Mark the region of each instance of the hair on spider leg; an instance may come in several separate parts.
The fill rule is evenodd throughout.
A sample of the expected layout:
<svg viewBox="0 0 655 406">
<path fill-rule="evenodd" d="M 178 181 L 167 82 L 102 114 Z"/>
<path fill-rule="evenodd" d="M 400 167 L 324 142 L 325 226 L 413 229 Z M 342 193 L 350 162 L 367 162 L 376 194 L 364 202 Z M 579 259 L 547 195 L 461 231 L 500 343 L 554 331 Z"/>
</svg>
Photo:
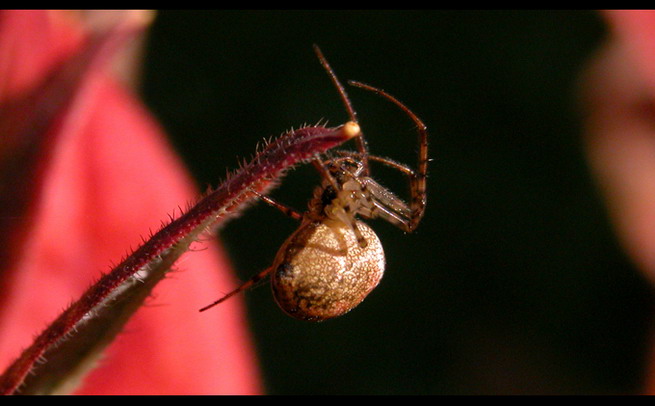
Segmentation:
<svg viewBox="0 0 655 406">
<path fill-rule="evenodd" d="M 304 212 L 298 211 L 269 197 L 256 193 L 260 199 L 300 223 L 299 227 L 281 246 L 271 265 L 232 291 L 200 310 L 204 311 L 249 288 L 269 275 L 275 300 L 282 310 L 291 316 L 302 320 L 321 321 L 342 315 L 359 305 L 379 283 L 385 270 L 385 257 L 383 247 L 376 233 L 361 219 L 380 218 L 407 232 L 414 231 L 422 219 L 427 201 L 426 183 L 428 156 L 427 128 L 413 112 L 394 97 L 382 90 L 359 82 L 349 82 L 354 86 L 373 92 L 396 105 L 414 122 L 417 129 L 419 150 L 416 169 L 387 158 L 370 155 L 357 120 L 357 115 L 343 86 L 318 47 L 314 46 L 317 57 L 337 89 L 350 118 L 347 130 L 356 135 L 356 151 L 340 151 L 313 159 L 312 164 L 321 177 L 321 184 L 315 188 Z M 369 161 L 378 162 L 406 176 L 409 182 L 410 198 L 408 203 L 370 177 Z"/>
</svg>

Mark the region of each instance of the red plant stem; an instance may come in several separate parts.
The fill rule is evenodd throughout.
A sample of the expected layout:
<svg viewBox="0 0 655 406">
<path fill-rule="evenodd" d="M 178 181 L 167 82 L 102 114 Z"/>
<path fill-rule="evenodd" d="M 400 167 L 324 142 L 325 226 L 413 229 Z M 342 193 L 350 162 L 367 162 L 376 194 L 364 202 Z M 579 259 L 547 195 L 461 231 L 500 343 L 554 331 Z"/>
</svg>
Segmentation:
<svg viewBox="0 0 655 406">
<path fill-rule="evenodd" d="M 256 196 L 254 192 L 264 194 L 273 186 L 275 181 L 283 175 L 285 171 L 294 165 L 308 160 L 360 134 L 358 124 L 350 122 L 338 127 L 307 127 L 287 133 L 270 143 L 253 158 L 251 162 L 235 172 L 216 189 L 207 195 L 185 213 L 164 227 L 111 271 L 90 287 L 80 299 L 71 305 L 45 330 L 35 340 L 5 372 L 0 378 L 0 394 L 13 394 L 38 361 L 48 349 L 74 334 L 83 326 L 85 318 L 92 317 L 95 310 L 104 305 L 111 306 L 108 300 L 121 292 L 125 282 L 133 278 L 140 278 L 163 263 L 170 267 L 199 235 L 237 213 L 241 207 Z"/>
</svg>

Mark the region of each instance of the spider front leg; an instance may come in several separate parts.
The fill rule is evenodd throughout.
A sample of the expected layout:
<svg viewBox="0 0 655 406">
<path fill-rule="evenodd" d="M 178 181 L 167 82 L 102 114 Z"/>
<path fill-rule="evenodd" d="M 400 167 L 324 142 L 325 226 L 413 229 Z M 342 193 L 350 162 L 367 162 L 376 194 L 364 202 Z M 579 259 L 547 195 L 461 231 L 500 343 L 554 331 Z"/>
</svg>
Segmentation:
<svg viewBox="0 0 655 406">
<path fill-rule="evenodd" d="M 408 177 L 410 184 L 410 196 L 412 204 L 408 206 L 406 202 L 370 177 L 352 177 L 360 186 L 361 191 L 366 197 L 367 205 L 359 208 L 358 213 L 367 218 L 381 218 L 395 225 L 406 232 L 411 232 L 416 228 L 422 217 L 425 207 L 425 187 L 420 184 L 420 175 L 410 167 L 387 158 L 367 154 L 367 160 L 379 162 L 401 172 Z M 349 151 L 338 150 L 334 152 L 343 157 L 361 159 L 360 154 Z"/>
<path fill-rule="evenodd" d="M 394 97 L 382 90 L 360 82 L 350 81 L 349 84 L 371 91 L 385 98 L 398 106 L 417 126 L 419 151 L 417 167 L 416 171 L 406 166 L 384 158 L 374 158 L 377 160 L 401 171 L 407 174 L 410 179 L 410 183 L 411 199 L 410 204 L 411 214 L 406 225 L 406 231 L 412 232 L 418 225 L 424 214 L 427 199 L 426 196 L 427 182 L 428 148 L 428 136 L 427 127 L 420 118 L 401 102 Z M 370 154 L 367 158 L 372 160 L 373 158 Z"/>
<path fill-rule="evenodd" d="M 262 200 L 266 203 L 275 208 L 279 210 L 284 214 L 296 220 L 303 220 L 304 214 L 292 208 L 269 197 L 261 194 L 255 191 L 252 191 L 258 198 Z"/>
<path fill-rule="evenodd" d="M 376 156 L 369 155 L 369 160 L 379 162 L 397 170 L 408 176 L 410 184 L 410 204 L 408 209 L 409 213 L 404 219 L 398 218 L 401 223 L 401 228 L 407 232 L 411 232 L 416 229 L 424 214 L 426 203 L 426 174 L 423 172 L 417 172 L 405 165 L 394 161 L 390 159 Z M 396 202 L 389 198 L 392 211 L 396 206 L 400 212 L 405 211 L 400 208 L 401 204 L 407 208 L 403 201 Z"/>
</svg>

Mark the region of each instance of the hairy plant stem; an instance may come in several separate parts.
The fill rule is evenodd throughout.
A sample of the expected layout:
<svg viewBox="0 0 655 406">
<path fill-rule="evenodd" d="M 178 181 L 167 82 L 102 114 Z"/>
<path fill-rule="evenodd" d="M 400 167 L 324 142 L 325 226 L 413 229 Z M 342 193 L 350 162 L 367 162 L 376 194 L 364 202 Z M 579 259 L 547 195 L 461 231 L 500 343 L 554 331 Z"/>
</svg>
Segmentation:
<svg viewBox="0 0 655 406">
<path fill-rule="evenodd" d="M 132 313 L 136 311 L 158 281 L 162 279 L 176 261 L 201 234 L 214 229 L 222 222 L 234 215 L 259 194 L 266 194 L 286 170 L 299 163 L 304 162 L 360 134 L 358 124 L 350 122 L 342 126 L 330 128 L 322 126 L 306 127 L 288 132 L 265 146 L 250 162 L 231 174 L 219 187 L 210 192 L 195 205 L 156 233 L 110 272 L 102 277 L 60 315 L 54 322 L 35 338 L 33 342 L 10 366 L 0 378 L 0 394 L 52 393 L 60 390 L 65 383 L 63 377 L 77 376 L 119 332 Z"/>
</svg>

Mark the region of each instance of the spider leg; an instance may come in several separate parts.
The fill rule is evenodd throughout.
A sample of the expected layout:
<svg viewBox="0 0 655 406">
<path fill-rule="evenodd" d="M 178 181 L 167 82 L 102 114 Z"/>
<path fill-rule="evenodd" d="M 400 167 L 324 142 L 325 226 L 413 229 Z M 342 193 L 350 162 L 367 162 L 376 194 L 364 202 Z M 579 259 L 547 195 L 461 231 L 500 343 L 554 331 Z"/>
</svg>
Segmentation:
<svg viewBox="0 0 655 406">
<path fill-rule="evenodd" d="M 358 213 L 363 216 L 369 218 L 381 218 L 386 221 L 397 226 L 406 232 L 411 232 L 412 211 L 403 200 L 398 197 L 392 192 L 382 186 L 371 178 L 357 179 L 366 200 L 366 204 L 358 208 Z"/>
<path fill-rule="evenodd" d="M 257 274 L 252 277 L 241 285 L 235 289 L 214 302 L 204 307 L 199 310 L 201 312 L 205 311 L 223 302 L 229 298 L 243 291 L 248 289 L 256 283 L 264 278 L 273 271 L 274 267 L 270 267 Z"/>
<path fill-rule="evenodd" d="M 368 242 L 362 234 L 357 225 L 357 223 L 354 216 L 350 216 L 349 219 L 349 223 L 350 227 L 355 235 L 356 241 L 357 239 L 358 244 L 361 248 L 365 248 L 368 246 Z"/>
<path fill-rule="evenodd" d="M 258 198 L 262 200 L 266 203 L 275 208 L 279 210 L 284 214 L 296 220 L 302 220 L 304 216 L 302 212 L 300 212 L 295 209 L 277 201 L 267 196 L 261 194 L 255 191 L 252 191 Z"/>
<path fill-rule="evenodd" d="M 408 226 L 409 231 L 413 231 L 418 225 L 424 214 L 427 198 L 426 190 L 427 186 L 426 180 L 427 176 L 428 154 L 428 136 L 427 127 L 420 118 L 401 102 L 394 97 L 382 90 L 360 82 L 353 81 L 349 81 L 349 84 L 371 91 L 385 98 L 398 106 L 415 124 L 417 128 L 419 149 L 417 166 L 417 170 L 410 177 L 410 189 L 411 197 L 410 206 L 412 213 Z M 388 161 L 392 166 L 403 171 L 409 168 L 389 160 Z M 372 159 L 371 155 L 367 155 L 367 159 Z"/>
<path fill-rule="evenodd" d="M 416 227 L 422 215 L 421 212 L 411 208 L 399 197 L 369 177 L 360 177 L 352 176 L 359 184 L 362 191 L 367 197 L 368 206 L 359 208 L 358 213 L 367 218 L 374 218 L 379 217 L 395 225 L 406 232 L 412 232 Z M 415 188 L 416 183 L 419 177 L 413 169 L 403 164 L 390 159 L 369 154 L 368 158 L 372 161 L 376 161 L 401 172 L 409 178 L 410 184 L 410 191 Z M 360 154 L 350 151 L 338 150 L 332 152 L 343 157 L 359 158 Z M 412 196 L 417 195 L 412 192 Z"/>
<path fill-rule="evenodd" d="M 381 218 L 386 221 L 400 228 L 404 231 L 409 232 L 408 226 L 409 222 L 409 219 L 390 209 L 374 201 L 374 207 L 370 208 L 361 208 L 359 214 L 366 218 Z"/>
<path fill-rule="evenodd" d="M 355 111 L 344 87 L 339 80 L 320 49 L 317 45 L 314 45 L 314 50 L 321 64 L 324 68 L 338 91 L 349 115 L 351 120 L 358 123 L 356 111 Z M 362 157 L 363 169 L 364 175 L 369 175 L 368 152 L 368 148 L 366 140 L 364 138 L 363 133 L 355 139 L 357 148 Z"/>
<path fill-rule="evenodd" d="M 426 174 L 419 171 L 415 171 L 411 168 L 403 164 L 394 161 L 390 159 L 376 156 L 369 156 L 370 160 L 382 163 L 403 173 L 408 176 L 410 183 L 410 210 L 411 210 L 405 231 L 411 232 L 417 227 L 424 214 L 426 202 Z M 418 166 L 426 170 L 426 164 Z M 425 159 L 427 164 L 427 157 Z"/>
</svg>

